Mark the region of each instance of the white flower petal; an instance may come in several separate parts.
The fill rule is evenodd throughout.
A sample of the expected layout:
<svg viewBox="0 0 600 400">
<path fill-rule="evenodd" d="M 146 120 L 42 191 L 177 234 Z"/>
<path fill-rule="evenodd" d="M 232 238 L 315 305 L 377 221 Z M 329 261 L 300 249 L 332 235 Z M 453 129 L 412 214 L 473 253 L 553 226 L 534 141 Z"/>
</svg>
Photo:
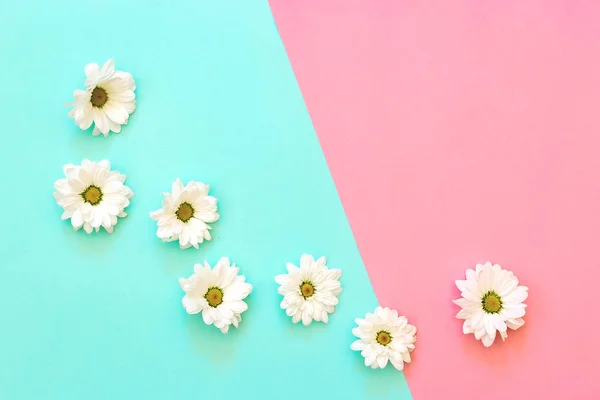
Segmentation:
<svg viewBox="0 0 600 400">
<path fill-rule="evenodd" d="M 501 312 L 502 316 L 507 319 L 511 319 L 520 318 L 524 316 L 526 312 L 524 307 L 505 307 Z"/>
<path fill-rule="evenodd" d="M 114 62 L 111 58 L 105 62 L 100 72 L 101 75 L 106 78 L 110 77 L 114 72 Z"/>
<path fill-rule="evenodd" d="M 312 313 L 305 309 L 302 313 L 302 319 L 303 325 L 307 326 L 311 324 L 313 319 L 312 317 Z"/>
<path fill-rule="evenodd" d="M 183 191 L 184 191 L 184 187 L 180 179 L 178 177 L 175 182 L 172 185 L 172 195 L 175 199 L 176 198 L 180 197 Z"/>
<path fill-rule="evenodd" d="M 182 303 L 184 307 L 189 314 L 196 314 L 202 311 L 202 303 L 198 301 L 198 299 L 187 295 L 182 299 Z"/>
<path fill-rule="evenodd" d="M 289 280 L 289 276 L 286 274 L 281 274 L 274 277 L 275 282 L 279 284 L 280 285 L 285 285 Z"/>
<path fill-rule="evenodd" d="M 524 325 L 525 321 L 521 318 L 517 318 L 515 319 L 507 319 L 506 321 L 507 327 L 513 330 L 516 330 Z"/>
<path fill-rule="evenodd" d="M 90 63 L 85 66 L 84 70 L 87 78 L 86 83 L 85 81 L 86 86 L 95 85 L 100 76 L 100 68 L 98 64 L 94 63 Z"/>
<path fill-rule="evenodd" d="M 490 347 L 493 343 L 495 339 L 495 332 L 494 330 L 493 335 L 488 334 L 484 335 L 481 339 L 482 342 L 485 347 Z"/>
<path fill-rule="evenodd" d="M 401 358 L 400 360 L 390 359 L 390 360 L 392 364 L 397 370 L 402 371 L 404 367 L 404 363 Z"/>
<path fill-rule="evenodd" d="M 294 265 L 290 263 L 287 263 L 286 266 L 287 272 L 288 270 L 288 275 L 292 275 L 298 273 L 300 269 Z"/>
<path fill-rule="evenodd" d="M 302 313 L 299 311 L 293 315 L 292 322 L 295 324 L 299 322 L 302 316 Z"/>
<path fill-rule="evenodd" d="M 203 320 L 205 324 L 210 325 L 214 323 L 214 319 L 212 315 L 212 313 L 209 309 L 205 309 L 202 313 Z"/>
<path fill-rule="evenodd" d="M 513 290 L 513 291 L 502 297 L 503 303 L 508 304 L 517 304 L 521 303 L 527 299 L 528 295 L 528 288 L 524 286 L 519 286 Z"/>
<path fill-rule="evenodd" d="M 129 115 L 122 104 L 120 104 L 114 101 L 109 101 L 103 108 L 103 110 L 106 114 L 108 118 L 109 118 L 114 122 L 119 125 L 125 124 L 127 122 Z"/>
<path fill-rule="evenodd" d="M 492 322 L 495 329 L 501 332 L 504 331 L 504 333 L 507 329 L 506 323 L 500 314 L 492 314 Z"/>
<path fill-rule="evenodd" d="M 356 340 L 350 346 L 352 350 L 358 351 L 362 351 L 365 347 L 366 346 L 364 341 L 362 340 Z"/>
<path fill-rule="evenodd" d="M 314 259 L 312 256 L 307 254 L 303 254 L 301 257 L 300 268 L 303 269 L 308 269 L 312 268 L 315 263 Z"/>
</svg>

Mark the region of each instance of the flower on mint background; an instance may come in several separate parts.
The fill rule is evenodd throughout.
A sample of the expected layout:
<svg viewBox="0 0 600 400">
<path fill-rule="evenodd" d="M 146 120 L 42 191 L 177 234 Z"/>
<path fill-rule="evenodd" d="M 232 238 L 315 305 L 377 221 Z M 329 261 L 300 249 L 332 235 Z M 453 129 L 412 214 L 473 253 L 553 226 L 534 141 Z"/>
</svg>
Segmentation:
<svg viewBox="0 0 600 400">
<path fill-rule="evenodd" d="M 123 210 L 130 204 L 130 200 L 134 195 L 130 188 L 124 185 L 126 177 L 117 171 L 111 171 L 109 161 L 105 160 L 94 162 L 84 159 L 81 166 L 70 164 L 64 165 L 63 170 L 66 177 L 56 181 L 54 185 L 56 191 L 54 195 L 57 202 L 64 210 L 62 219 L 70 219 L 74 229 L 79 230 L 82 226 L 88 234 L 94 230 L 99 231 L 100 227 L 104 227 L 107 232 L 111 233 L 118 220 L 117 217 L 124 217 L 128 215 Z"/>
<path fill-rule="evenodd" d="M 339 280 L 343 272 L 338 269 L 329 269 L 326 265 L 325 257 L 320 257 L 316 262 L 311 255 L 304 254 L 301 258 L 299 268 L 289 262 L 287 266 L 288 273 L 276 276 L 275 280 L 280 286 L 277 291 L 284 296 L 280 304 L 281 308 L 286 310 L 286 314 L 292 317 L 292 322 L 297 323 L 301 320 L 305 326 L 310 325 L 313 320 L 328 323 L 328 314 L 333 313 L 338 302 L 337 296 L 343 291 Z"/>
<path fill-rule="evenodd" d="M 211 240 L 210 223 L 217 221 L 219 217 L 217 210 L 217 198 L 208 195 L 209 186 L 201 182 L 189 181 L 185 188 L 179 178 L 172 185 L 172 193 L 163 193 L 162 208 L 150 213 L 150 217 L 158 222 L 157 236 L 165 242 L 178 240 L 181 249 L 192 247 L 198 248 L 198 244 L 206 240 Z"/>
<path fill-rule="evenodd" d="M 110 131 L 118 134 L 121 130 L 121 126 L 128 123 L 129 115 L 136 110 L 135 90 L 136 86 L 131 73 L 115 71 L 113 60 L 109 60 L 100 68 L 98 64 L 92 63 L 85 66 L 86 79 L 85 84 L 85 90 L 78 89 L 74 91 L 74 101 L 68 105 L 73 107 L 68 114 L 83 131 L 87 129 L 94 123 L 94 129 L 92 133 L 95 136 L 102 134 L 107 137 Z"/>
<path fill-rule="evenodd" d="M 241 315 L 248 307 L 244 300 L 252 291 L 252 285 L 245 282 L 245 276 L 238 275 L 239 269 L 226 257 L 222 257 L 212 270 L 207 261 L 203 264 L 195 264 L 194 273 L 188 278 L 181 278 L 179 282 L 181 287 L 186 293 L 182 301 L 183 306 L 189 314 L 195 314 L 202 313 L 203 321 L 208 325 L 213 325 L 218 328 L 224 333 L 228 332 L 230 324 L 237 328 L 242 319 Z"/>
</svg>

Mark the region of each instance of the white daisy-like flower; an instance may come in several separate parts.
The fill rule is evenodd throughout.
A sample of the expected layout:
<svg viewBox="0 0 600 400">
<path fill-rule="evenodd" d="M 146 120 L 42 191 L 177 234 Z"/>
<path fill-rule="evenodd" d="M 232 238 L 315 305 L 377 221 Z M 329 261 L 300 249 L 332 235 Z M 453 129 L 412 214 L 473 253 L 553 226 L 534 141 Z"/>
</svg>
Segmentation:
<svg viewBox="0 0 600 400">
<path fill-rule="evenodd" d="M 203 264 L 195 264 L 194 273 L 188 278 L 181 278 L 179 282 L 182 288 L 186 293 L 182 301 L 183 306 L 189 314 L 197 314 L 201 312 L 204 322 L 208 325 L 214 325 L 226 334 L 232 324 L 237 328 L 242 319 L 241 314 L 249 308 L 243 300 L 252 292 L 252 285 L 245 282 L 245 276 L 238 275 L 239 269 L 226 257 L 222 257 L 212 270 L 206 260 Z"/>
<path fill-rule="evenodd" d="M 292 317 L 293 323 L 298 323 L 301 319 L 305 326 L 310 325 L 313 320 L 328 323 L 328 314 L 333 313 L 338 302 L 337 296 L 343 291 L 339 279 L 343 272 L 338 269 L 328 269 L 325 257 L 320 257 L 316 262 L 311 255 L 304 254 L 301 258 L 299 268 L 289 262 L 287 266 L 288 274 L 282 274 L 275 277 L 275 281 L 280 285 L 277 292 L 285 296 L 280 304 L 281 308 L 286 310 L 286 314 Z"/>
<path fill-rule="evenodd" d="M 123 210 L 130 204 L 130 200 L 134 195 L 131 189 L 123 184 L 127 177 L 117 171 L 111 171 L 109 161 L 105 160 L 94 162 L 84 159 L 81 165 L 66 164 L 63 168 L 66 178 L 57 180 L 54 185 L 56 190 L 54 196 L 58 204 L 65 209 L 61 219 L 71 219 L 71 224 L 76 231 L 83 227 L 88 234 L 94 230 L 99 231 L 100 227 L 104 227 L 107 232 L 112 233 L 114 227 L 117 223 L 117 217 L 124 217 L 128 215 Z"/>
<path fill-rule="evenodd" d="M 528 296 L 528 288 L 524 286 L 519 286 L 519 282 L 512 272 L 502 269 L 500 265 L 492 265 L 489 261 L 482 265 L 477 263 L 475 271 L 469 268 L 466 272 L 466 280 L 456 280 L 456 284 L 461 292 L 462 298 L 452 301 L 462 308 L 455 317 L 465 320 L 463 324 L 463 334 L 473 334 L 477 340 L 481 340 L 485 347 L 491 346 L 495 339 L 498 331 L 503 341 L 508 337 L 507 328 L 515 330 L 523 326 L 526 305 L 523 303 Z"/>
<path fill-rule="evenodd" d="M 219 217 L 217 210 L 217 198 L 208 195 L 209 186 L 201 182 L 189 181 L 185 188 L 179 178 L 172 185 L 172 193 L 163 193 L 164 198 L 161 209 L 150 213 L 150 217 L 158 222 L 157 236 L 166 242 L 179 240 L 180 248 L 185 249 L 192 246 L 198 249 L 198 244 L 206 240 L 211 240 L 210 227 L 209 223 L 217 221 Z"/>
<path fill-rule="evenodd" d="M 406 317 L 398 315 L 398 311 L 387 308 L 377 307 L 373 313 L 367 313 L 365 319 L 358 318 L 354 320 L 359 327 L 353 329 L 352 333 L 359 339 L 352 343 L 351 350 L 361 351 L 365 365 L 374 368 L 384 368 L 389 360 L 397 370 L 402 370 L 405 363 L 411 363 L 410 352 L 414 351 L 416 339 L 416 327 L 409 324 Z"/>
<path fill-rule="evenodd" d="M 133 77 L 129 72 L 115 71 L 113 59 L 110 59 L 100 68 L 98 64 L 92 63 L 85 66 L 86 79 L 85 84 L 85 90 L 74 90 L 74 102 L 67 105 L 74 107 L 68 114 L 82 130 L 88 129 L 94 123 L 93 135 L 97 137 L 101 132 L 106 138 L 111 130 L 118 134 L 121 130 L 121 125 L 127 124 L 129 116 L 136 108 L 135 91 L 136 86 Z"/>
</svg>

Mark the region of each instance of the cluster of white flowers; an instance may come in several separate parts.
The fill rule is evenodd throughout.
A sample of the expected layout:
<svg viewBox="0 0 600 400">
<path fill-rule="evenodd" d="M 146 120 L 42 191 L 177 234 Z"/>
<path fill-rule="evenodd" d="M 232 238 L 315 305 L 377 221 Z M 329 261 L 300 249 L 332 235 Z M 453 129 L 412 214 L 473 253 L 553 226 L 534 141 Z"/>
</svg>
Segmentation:
<svg viewBox="0 0 600 400">
<path fill-rule="evenodd" d="M 463 320 L 463 334 L 472 334 L 487 347 L 492 345 L 498 332 L 503 341 L 508 337 L 507 328 L 515 330 L 523 326 L 528 288 L 520 285 L 513 273 L 489 262 L 466 271 L 466 280 L 457 280 L 456 284 L 462 296 L 453 302 L 462 308 L 455 317 Z M 85 159 L 80 165 L 66 164 L 63 169 L 65 177 L 56 181 L 54 197 L 63 210 L 62 219 L 69 219 L 74 230 L 82 228 L 89 234 L 102 228 L 111 234 L 119 218 L 126 217 L 125 209 L 133 196 L 133 191 L 125 185 L 126 176 L 111 169 L 108 160 L 96 162 Z M 179 283 L 185 294 L 181 303 L 189 314 L 202 314 L 203 321 L 227 333 L 231 325 L 237 328 L 242 319 L 241 314 L 249 308 L 245 300 L 253 289 L 227 257 L 222 257 L 213 268 L 206 262 L 194 265 L 194 273 L 187 278 L 180 278 Z M 118 133 L 136 108 L 135 93 L 136 86 L 131 74 L 115 70 L 113 61 L 109 60 L 100 68 L 96 63 L 85 66 L 85 90 L 76 90 L 69 115 L 81 129 L 86 130 L 94 123 L 93 135 Z M 298 267 L 291 263 L 287 263 L 287 274 L 276 275 L 275 281 L 279 286 L 278 291 L 283 297 L 280 306 L 293 321 L 308 326 L 314 321 L 328 323 L 330 314 L 334 313 L 342 290 L 340 281 L 342 270 L 327 268 L 325 256 L 315 260 L 311 255 L 303 254 Z M 178 241 L 181 249 L 196 247 L 205 240 L 211 240 L 210 223 L 218 221 L 217 199 L 209 195 L 209 186 L 201 182 L 189 181 L 185 186 L 178 178 L 172 185 L 170 193 L 163 193 L 162 207 L 149 215 L 158 225 L 156 235 L 165 242 Z M 361 351 L 366 367 L 383 368 L 390 362 L 399 371 L 412 360 L 410 354 L 415 348 L 417 329 L 395 310 L 378 306 L 373 312 L 355 320 L 358 326 L 351 331 L 358 339 L 351 344 L 351 350 Z"/>
</svg>

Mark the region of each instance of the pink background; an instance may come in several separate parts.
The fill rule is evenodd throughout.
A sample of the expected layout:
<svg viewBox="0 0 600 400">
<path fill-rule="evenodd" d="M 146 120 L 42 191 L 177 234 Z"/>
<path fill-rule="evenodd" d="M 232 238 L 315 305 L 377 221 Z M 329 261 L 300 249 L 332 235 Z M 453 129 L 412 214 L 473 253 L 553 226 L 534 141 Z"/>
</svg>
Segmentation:
<svg viewBox="0 0 600 400">
<path fill-rule="evenodd" d="M 600 1 L 376 1 L 270 0 L 273 12 L 380 303 L 401 310 L 419 329 L 418 347 L 406 372 L 415 399 L 592 399 L 600 395 L 598 368 L 600 361 L 598 302 L 600 214 Z M 453 280 L 464 279 L 464 270 L 488 259 L 512 270 L 530 290 L 525 326 L 489 348 L 463 334 L 452 299 L 460 296 Z"/>
</svg>

